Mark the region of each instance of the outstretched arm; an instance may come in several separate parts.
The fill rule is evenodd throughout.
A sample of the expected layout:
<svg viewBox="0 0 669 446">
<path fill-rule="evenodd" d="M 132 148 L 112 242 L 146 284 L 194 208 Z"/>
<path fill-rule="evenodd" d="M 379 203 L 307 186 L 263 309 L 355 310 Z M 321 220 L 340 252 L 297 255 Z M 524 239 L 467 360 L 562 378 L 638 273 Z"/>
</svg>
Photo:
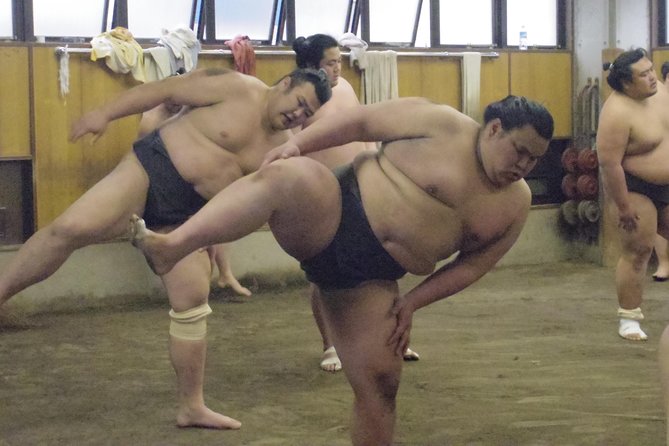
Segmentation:
<svg viewBox="0 0 669 446">
<path fill-rule="evenodd" d="M 459 253 L 455 260 L 445 265 L 431 275 L 420 284 L 411 290 L 403 297 L 398 299 L 395 304 L 394 311 L 397 316 L 397 326 L 394 333 L 388 341 L 389 345 L 396 345 L 396 351 L 398 355 L 402 354 L 408 346 L 413 313 L 419 309 L 437 301 L 456 294 L 475 282 L 492 269 L 517 240 L 526 220 L 529 207 L 529 202 L 527 207 L 507 229 L 501 237 L 478 250 Z"/>
<path fill-rule="evenodd" d="M 339 146 L 356 141 L 370 142 L 425 137 L 432 135 L 435 131 L 448 130 L 450 124 L 455 126 L 460 118 L 455 110 L 446 106 L 438 106 L 422 98 L 404 98 L 386 101 L 371 105 L 362 105 L 349 108 L 344 113 L 323 117 L 292 137 L 291 140 L 271 150 L 266 156 L 263 164 L 279 159 L 302 155 L 331 147 Z"/>
<path fill-rule="evenodd" d="M 146 83 L 132 88 L 122 93 L 115 99 L 85 114 L 73 124 L 70 135 L 71 141 L 75 141 L 89 132 L 97 137 L 101 136 L 110 122 L 119 118 L 148 111 L 161 104 L 168 102 L 181 105 L 204 106 L 219 102 L 232 90 L 226 89 L 225 74 L 232 71 L 212 70 L 202 69 L 180 76 L 172 76 L 159 81 Z"/>
</svg>

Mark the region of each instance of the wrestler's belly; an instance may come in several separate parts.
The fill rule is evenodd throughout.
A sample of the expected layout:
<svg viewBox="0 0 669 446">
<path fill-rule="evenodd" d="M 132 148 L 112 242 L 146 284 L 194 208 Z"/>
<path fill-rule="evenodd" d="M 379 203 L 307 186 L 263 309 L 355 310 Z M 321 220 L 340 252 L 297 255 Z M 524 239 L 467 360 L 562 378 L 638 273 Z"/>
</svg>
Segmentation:
<svg viewBox="0 0 669 446">
<path fill-rule="evenodd" d="M 437 262 L 448 257 L 460 249 L 462 238 L 462 225 L 455 211 L 427 194 L 407 178 L 399 177 L 386 169 L 382 169 L 375 157 L 362 155 L 356 159 L 356 167 L 363 205 L 371 227 L 375 234 L 389 254 L 408 271 L 414 274 L 428 274 L 432 272 Z"/>
<path fill-rule="evenodd" d="M 188 182 L 192 184 L 197 192 L 205 198 L 210 199 L 227 186 L 244 175 L 240 166 L 238 156 L 220 147 L 202 135 L 189 135 L 187 131 L 177 135 L 163 128 L 161 135 L 173 164 L 182 177 Z"/>
</svg>

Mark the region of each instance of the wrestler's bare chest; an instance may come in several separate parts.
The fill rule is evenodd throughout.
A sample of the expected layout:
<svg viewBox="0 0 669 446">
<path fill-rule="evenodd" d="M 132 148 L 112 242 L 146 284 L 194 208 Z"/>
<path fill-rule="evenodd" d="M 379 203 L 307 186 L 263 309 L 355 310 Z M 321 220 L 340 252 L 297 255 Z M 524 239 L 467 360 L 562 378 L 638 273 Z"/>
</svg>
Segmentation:
<svg viewBox="0 0 669 446">
<path fill-rule="evenodd" d="M 471 180 L 467 186 L 456 177 L 440 181 L 426 181 L 409 178 L 399 169 L 381 156 L 376 164 L 371 158 L 362 163 L 358 160 L 359 180 L 364 208 L 374 232 L 390 254 L 412 273 L 423 274 L 431 272 L 437 262 L 461 250 L 475 250 L 495 241 L 503 235 L 517 214 L 517 206 L 507 191 L 501 192 L 474 185 Z"/>
</svg>

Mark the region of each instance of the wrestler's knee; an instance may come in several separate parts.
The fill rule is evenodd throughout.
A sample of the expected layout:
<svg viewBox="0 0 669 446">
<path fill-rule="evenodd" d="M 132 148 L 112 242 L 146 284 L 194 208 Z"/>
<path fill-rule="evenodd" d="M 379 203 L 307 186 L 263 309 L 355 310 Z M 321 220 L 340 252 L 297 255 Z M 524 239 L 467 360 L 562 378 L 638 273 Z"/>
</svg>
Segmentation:
<svg viewBox="0 0 669 446">
<path fill-rule="evenodd" d="M 373 374 L 373 384 L 377 394 L 383 402 L 384 406 L 391 410 L 395 410 L 396 398 L 400 383 L 398 374 L 394 373 L 384 372 L 377 372 Z"/>
<path fill-rule="evenodd" d="M 254 174 L 255 179 L 272 184 L 272 187 L 292 188 L 305 182 L 315 175 L 322 175 L 322 171 L 329 172 L 323 165 L 307 157 L 295 157 L 287 159 L 275 161 L 265 166 Z"/>
<path fill-rule="evenodd" d="M 207 316 L 213 312 L 209 305 L 206 303 L 183 311 L 170 310 L 169 315 L 171 320 L 169 330 L 170 336 L 178 339 L 190 341 L 197 341 L 202 340 L 206 337 L 207 329 Z"/>
<path fill-rule="evenodd" d="M 91 237 L 93 233 L 93 230 L 88 222 L 83 218 L 78 218 L 70 213 L 66 213 L 58 217 L 44 229 L 50 237 L 64 242 L 70 244 L 81 244 L 87 242 Z"/>
<path fill-rule="evenodd" d="M 629 244 L 623 249 L 623 254 L 630 262 L 635 270 L 642 271 L 647 263 L 652 253 L 653 247 L 651 242 L 638 242 L 633 244 Z"/>
</svg>

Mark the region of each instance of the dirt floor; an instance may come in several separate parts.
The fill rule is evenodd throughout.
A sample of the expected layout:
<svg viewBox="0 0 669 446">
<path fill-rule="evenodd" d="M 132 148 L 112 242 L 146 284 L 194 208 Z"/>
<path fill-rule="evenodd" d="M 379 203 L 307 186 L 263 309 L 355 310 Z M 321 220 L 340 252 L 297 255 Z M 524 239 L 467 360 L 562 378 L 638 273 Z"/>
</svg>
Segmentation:
<svg viewBox="0 0 669 446">
<path fill-rule="evenodd" d="M 0 446 L 15 445 L 349 445 L 349 417 L 352 395 L 343 375 L 318 371 L 319 340 L 304 287 L 277 290 L 257 290 L 252 298 L 242 302 L 223 291 L 212 299 L 206 391 L 208 405 L 244 422 L 239 432 L 175 428 L 175 379 L 166 353 L 167 303 L 113 307 L 92 311 L 31 316 L 32 329 L 0 333 Z M 586 264 L 564 263 L 540 266 L 504 268 L 492 272 L 465 292 L 419 311 L 414 318 L 412 347 L 422 355 L 419 362 L 405 364 L 398 402 L 397 445 L 562 445 L 651 446 L 664 444 L 665 428 L 656 360 L 657 340 L 669 317 L 669 283 L 647 282 L 644 326 L 651 340 L 639 344 L 618 338 L 612 270 Z M 401 283 L 406 288 L 417 282 L 411 276 Z"/>
</svg>

